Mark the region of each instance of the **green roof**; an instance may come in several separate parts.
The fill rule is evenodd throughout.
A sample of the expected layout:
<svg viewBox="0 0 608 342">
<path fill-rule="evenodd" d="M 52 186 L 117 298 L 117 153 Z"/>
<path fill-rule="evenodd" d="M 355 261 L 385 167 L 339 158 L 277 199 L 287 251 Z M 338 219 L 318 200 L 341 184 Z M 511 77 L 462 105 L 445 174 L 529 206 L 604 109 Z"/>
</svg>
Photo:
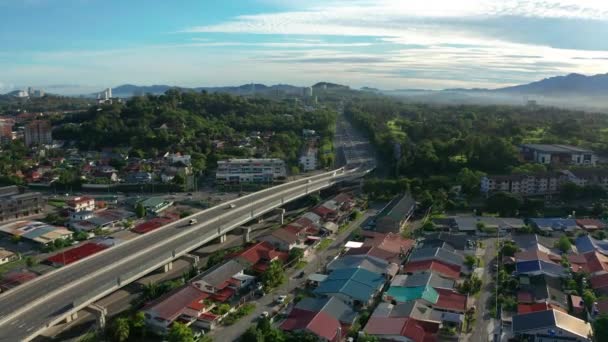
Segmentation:
<svg viewBox="0 0 608 342">
<path fill-rule="evenodd" d="M 419 299 L 423 299 L 432 304 L 436 304 L 438 299 L 439 295 L 434 288 L 427 286 L 411 287 L 391 286 L 385 295 L 391 298 L 397 302 L 402 303 Z"/>
</svg>

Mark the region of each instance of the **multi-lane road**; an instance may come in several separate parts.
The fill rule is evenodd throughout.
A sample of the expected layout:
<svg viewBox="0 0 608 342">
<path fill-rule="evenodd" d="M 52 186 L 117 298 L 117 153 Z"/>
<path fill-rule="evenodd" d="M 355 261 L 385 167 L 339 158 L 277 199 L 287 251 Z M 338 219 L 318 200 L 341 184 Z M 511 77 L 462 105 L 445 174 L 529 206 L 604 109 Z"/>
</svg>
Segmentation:
<svg viewBox="0 0 608 342">
<path fill-rule="evenodd" d="M 192 216 L 175 222 L 157 230 L 99 253 L 95 255 L 42 276 L 23 285 L 0 295 L 0 341 L 17 341 L 30 340 L 47 327 L 52 325 L 91 302 L 131 282 L 154 269 L 207 242 L 233 228 L 280 205 L 280 204 L 332 185 L 339 181 L 364 176 L 366 170 L 338 170 L 291 182 L 235 199 L 200 212 Z M 191 226 L 187 224 L 192 217 L 199 223 Z"/>
</svg>

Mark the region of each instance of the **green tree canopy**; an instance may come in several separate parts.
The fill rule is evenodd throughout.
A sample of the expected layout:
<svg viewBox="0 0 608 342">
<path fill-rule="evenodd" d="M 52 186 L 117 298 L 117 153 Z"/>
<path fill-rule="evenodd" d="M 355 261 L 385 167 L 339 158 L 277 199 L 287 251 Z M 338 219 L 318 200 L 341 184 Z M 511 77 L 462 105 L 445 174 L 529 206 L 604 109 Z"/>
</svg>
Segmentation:
<svg viewBox="0 0 608 342">
<path fill-rule="evenodd" d="M 192 330 L 184 324 L 178 322 L 174 322 L 171 327 L 168 333 L 167 338 L 168 342 L 194 342 L 194 338 Z"/>
</svg>

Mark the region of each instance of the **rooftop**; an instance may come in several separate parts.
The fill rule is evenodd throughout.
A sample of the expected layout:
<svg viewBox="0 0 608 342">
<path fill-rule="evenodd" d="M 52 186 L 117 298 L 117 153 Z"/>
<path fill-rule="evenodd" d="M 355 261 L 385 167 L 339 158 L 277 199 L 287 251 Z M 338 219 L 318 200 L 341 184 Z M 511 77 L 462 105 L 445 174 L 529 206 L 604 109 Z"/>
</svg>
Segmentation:
<svg viewBox="0 0 608 342">
<path fill-rule="evenodd" d="M 516 334 L 525 334 L 526 332 L 541 329 L 546 329 L 550 332 L 552 328 L 558 328 L 567 331 L 584 339 L 587 339 L 592 333 L 591 325 L 584 321 L 561 311 L 552 309 L 551 310 L 541 311 L 524 314 L 518 314 L 513 317 L 513 332 Z"/>
</svg>

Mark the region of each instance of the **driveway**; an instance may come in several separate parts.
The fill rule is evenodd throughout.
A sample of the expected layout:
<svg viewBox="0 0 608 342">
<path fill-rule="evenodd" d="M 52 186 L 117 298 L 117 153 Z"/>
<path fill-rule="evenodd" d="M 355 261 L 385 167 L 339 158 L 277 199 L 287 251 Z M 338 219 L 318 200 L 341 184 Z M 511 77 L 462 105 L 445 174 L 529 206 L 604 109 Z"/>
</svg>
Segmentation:
<svg viewBox="0 0 608 342">
<path fill-rule="evenodd" d="M 359 227 L 372 213 L 366 212 L 360 218 L 355 221 L 344 231 L 334 238 L 334 242 L 325 250 L 320 252 L 315 253 L 306 266 L 300 270 L 291 270 L 287 273 L 288 279 L 286 283 L 269 294 L 256 300 L 256 308 L 253 313 L 242 318 L 234 324 L 230 326 L 221 326 L 210 332 L 210 336 L 216 336 L 223 341 L 236 341 L 253 323 L 254 325 L 261 313 L 265 311 L 272 312 L 275 302 L 275 298 L 280 295 L 291 293 L 297 288 L 303 288 L 308 275 L 316 272 L 324 265 L 335 257 L 341 250 L 345 241 L 355 229 Z M 293 277 L 301 272 L 305 272 L 304 276 L 300 278 Z"/>
</svg>

